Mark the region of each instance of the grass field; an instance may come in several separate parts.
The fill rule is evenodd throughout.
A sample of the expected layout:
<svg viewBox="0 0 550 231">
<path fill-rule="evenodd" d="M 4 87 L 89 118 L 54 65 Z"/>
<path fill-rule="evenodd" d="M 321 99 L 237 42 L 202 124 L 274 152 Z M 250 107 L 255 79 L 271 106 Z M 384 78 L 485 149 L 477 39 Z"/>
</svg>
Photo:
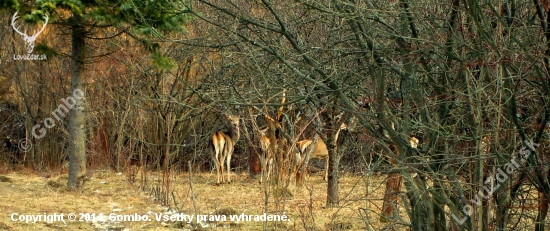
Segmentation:
<svg viewBox="0 0 550 231">
<path fill-rule="evenodd" d="M 82 189 L 77 191 L 69 191 L 66 187 L 67 175 L 53 175 L 31 172 L 3 174 L 0 180 L 0 230 L 262 230 L 264 222 L 255 220 L 268 218 L 259 216 L 264 214 L 264 193 L 257 179 L 252 179 L 246 174 L 234 174 L 232 184 L 215 185 L 215 174 L 205 173 L 191 175 L 191 182 L 188 174 L 178 174 L 172 177 L 172 188 L 171 201 L 177 201 L 177 205 L 170 208 L 164 206 L 147 191 L 138 189 L 137 183 L 130 184 L 125 175 L 107 171 L 95 171 Z M 370 185 L 367 192 L 364 178 L 349 176 L 342 177 L 340 183 L 340 194 L 341 202 L 339 208 L 324 208 L 326 197 L 326 185 L 321 176 L 313 176 L 306 180 L 305 187 L 299 188 L 290 185 L 286 199 L 274 199 L 273 195 L 282 196 L 281 190 L 271 190 L 267 215 L 279 215 L 279 220 L 287 216 L 287 221 L 267 222 L 268 230 L 306 230 L 365 230 L 367 226 L 365 221 L 370 219 L 373 230 L 378 230 L 387 224 L 379 222 L 379 212 L 382 206 L 382 200 L 384 189 L 384 177 L 369 177 Z M 148 173 L 149 185 L 155 185 L 161 177 L 159 173 Z M 44 219 L 58 219 L 50 223 Z M 27 217 L 32 220 L 28 223 L 24 221 Z M 62 213 L 64 221 L 59 221 Z M 43 219 L 33 223 L 33 219 Z M 180 221 L 170 221 L 169 219 L 179 219 Z M 240 218 L 239 222 L 230 220 Z M 191 191 L 190 181 L 194 186 Z M 69 220 L 70 216 L 77 221 Z M 202 220 L 197 224 L 197 218 Z"/>
</svg>

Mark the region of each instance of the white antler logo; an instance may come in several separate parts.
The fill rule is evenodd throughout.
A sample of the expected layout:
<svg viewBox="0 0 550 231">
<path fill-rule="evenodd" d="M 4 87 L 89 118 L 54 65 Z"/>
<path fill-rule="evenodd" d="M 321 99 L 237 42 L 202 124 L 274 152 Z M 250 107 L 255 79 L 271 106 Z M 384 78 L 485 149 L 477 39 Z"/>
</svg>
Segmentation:
<svg viewBox="0 0 550 231">
<path fill-rule="evenodd" d="M 46 26 L 48 22 L 49 18 L 47 14 L 44 15 L 45 21 L 41 29 L 33 34 L 32 36 L 29 36 L 25 33 L 28 31 L 22 32 L 21 32 L 17 26 L 16 27 L 15 21 L 19 18 L 18 13 L 17 11 L 13 16 L 12 18 L 11 25 L 16 32 L 22 36 L 24 40 L 27 44 L 27 52 L 31 54 L 34 48 L 35 42 L 39 34 L 42 33 Z"/>
</svg>

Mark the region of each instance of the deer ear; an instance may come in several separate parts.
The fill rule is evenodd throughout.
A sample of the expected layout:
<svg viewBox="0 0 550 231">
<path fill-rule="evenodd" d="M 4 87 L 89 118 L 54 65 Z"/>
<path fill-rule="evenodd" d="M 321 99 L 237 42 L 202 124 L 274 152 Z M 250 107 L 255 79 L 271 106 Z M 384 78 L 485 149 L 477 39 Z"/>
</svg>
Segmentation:
<svg viewBox="0 0 550 231">
<path fill-rule="evenodd" d="M 265 128 L 260 130 L 259 129 L 259 133 L 263 136 L 265 136 L 266 135 L 268 131 L 268 127 Z"/>
</svg>

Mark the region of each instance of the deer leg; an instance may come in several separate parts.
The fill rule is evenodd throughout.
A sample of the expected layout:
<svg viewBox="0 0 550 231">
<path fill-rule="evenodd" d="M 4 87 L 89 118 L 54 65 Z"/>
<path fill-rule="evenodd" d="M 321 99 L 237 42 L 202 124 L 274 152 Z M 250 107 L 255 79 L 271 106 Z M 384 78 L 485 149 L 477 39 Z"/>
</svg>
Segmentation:
<svg viewBox="0 0 550 231">
<path fill-rule="evenodd" d="M 231 148 L 228 153 L 227 158 L 227 182 L 230 183 L 231 183 L 230 176 L 231 171 L 230 167 L 231 157 L 233 150 L 232 148 Z"/>
<path fill-rule="evenodd" d="M 220 170 L 221 178 L 222 183 L 226 183 L 226 178 L 224 176 L 224 165 L 225 157 L 226 156 L 222 155 L 220 161 L 220 166 L 221 172 Z"/>
<path fill-rule="evenodd" d="M 218 158 L 218 153 L 216 153 L 213 158 L 216 171 L 217 175 L 217 184 L 220 184 L 220 170 Z"/>
<path fill-rule="evenodd" d="M 264 154 L 260 154 L 259 157 L 261 165 L 260 179 L 260 183 L 262 183 L 266 173 L 266 161 L 265 156 L 262 155 Z"/>
<path fill-rule="evenodd" d="M 328 177 L 329 165 L 329 159 L 327 156 L 326 161 L 325 168 L 324 181 L 328 181 Z"/>
<path fill-rule="evenodd" d="M 272 176 L 271 175 L 273 174 L 273 158 L 270 158 L 268 161 L 268 178 Z"/>
</svg>

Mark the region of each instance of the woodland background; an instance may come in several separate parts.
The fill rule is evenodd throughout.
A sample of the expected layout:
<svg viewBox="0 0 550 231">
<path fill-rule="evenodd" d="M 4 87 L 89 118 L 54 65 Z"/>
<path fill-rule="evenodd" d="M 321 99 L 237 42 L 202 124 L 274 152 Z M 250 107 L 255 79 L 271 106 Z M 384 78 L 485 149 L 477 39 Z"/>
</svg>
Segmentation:
<svg viewBox="0 0 550 231">
<path fill-rule="evenodd" d="M 546 0 L 523 1 L 519 0 L 490 1 L 458 0 L 440 2 L 431 0 L 413 1 L 402 0 L 330 1 L 303 0 L 291 1 L 92 1 L 60 0 L 20 2 L 14 0 L 0 3 L 0 137 L 5 145 L 0 155 L 4 171 L 28 168 L 39 170 L 60 168 L 70 160 L 69 115 L 55 124 L 42 139 L 33 138 L 31 128 L 50 115 L 74 89 L 75 62 L 82 65 L 81 87 L 86 96 L 83 105 L 86 170 L 110 168 L 136 177 L 129 166 L 140 162 L 144 176 L 149 171 L 162 171 L 165 175 L 164 182 L 157 186 L 138 180 L 145 187 L 158 187 L 160 194 L 170 195 L 169 175 L 178 172 L 212 170 L 211 158 L 206 144 L 213 131 L 227 126 L 223 112 L 241 117 L 241 135 L 232 161 L 233 171 L 257 174 L 249 167 L 257 165 L 259 130 L 267 126 L 264 116 L 274 117 L 281 106 L 283 113 L 279 120 L 285 144 L 276 150 L 280 179 L 293 179 L 284 174 L 283 162 L 292 154 L 292 143 L 300 139 L 318 137 L 326 142 L 330 152 L 327 206 L 338 206 L 338 180 L 343 173 L 366 179 L 376 172 L 387 178 L 383 217 L 411 230 L 545 230 L 550 200 L 548 123 L 550 116 L 550 6 Z M 17 9 L 20 16 L 18 25 L 40 22 L 42 13 L 49 14 L 49 23 L 36 42 L 34 54 L 47 54 L 47 61 L 14 60 L 14 55 L 26 53 L 26 44 L 10 24 Z M 520 152 L 526 140 L 539 144 L 520 167 L 507 173 L 508 178 L 495 190 L 487 190 L 489 179 L 521 158 Z M 29 152 L 22 152 L 16 145 L 25 137 L 33 144 Z M 333 135 L 343 122 L 349 126 L 336 141 Z M 420 140 L 418 147 L 414 149 L 409 142 L 412 136 Z M 285 180 L 265 184 L 287 187 Z M 407 210 L 402 214 L 391 212 L 397 206 Z M 469 217 L 461 223 L 452 216 Z M 84 46 L 74 46 L 79 37 Z M 462 208 L 471 204 L 470 214 Z M 74 54 L 81 47 L 82 57 Z M 167 195 L 164 203 L 171 204 Z"/>
</svg>

